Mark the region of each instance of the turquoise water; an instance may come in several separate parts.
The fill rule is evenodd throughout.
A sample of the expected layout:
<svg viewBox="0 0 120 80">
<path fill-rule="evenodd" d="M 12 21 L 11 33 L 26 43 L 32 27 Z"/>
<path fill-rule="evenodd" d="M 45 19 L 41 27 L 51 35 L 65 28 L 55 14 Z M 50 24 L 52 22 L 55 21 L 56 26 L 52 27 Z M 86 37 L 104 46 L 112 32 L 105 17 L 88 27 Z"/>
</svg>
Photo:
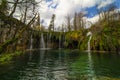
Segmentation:
<svg viewBox="0 0 120 80">
<path fill-rule="evenodd" d="M 96 52 L 92 53 L 85 52 L 81 52 L 77 50 L 38 50 L 34 51 L 28 52 L 27 53 L 16 58 L 16 57 L 8 64 L 0 65 L 0 80 L 120 80 L 120 56 L 119 54 L 111 53 L 100 53 Z"/>
</svg>

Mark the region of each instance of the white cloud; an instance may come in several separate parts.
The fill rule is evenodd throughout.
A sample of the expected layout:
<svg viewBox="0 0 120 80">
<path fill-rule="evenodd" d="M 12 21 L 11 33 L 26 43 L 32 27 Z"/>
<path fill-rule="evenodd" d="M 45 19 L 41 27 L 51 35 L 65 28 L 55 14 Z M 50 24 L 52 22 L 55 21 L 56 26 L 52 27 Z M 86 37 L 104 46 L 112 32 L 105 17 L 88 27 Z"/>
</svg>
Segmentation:
<svg viewBox="0 0 120 80">
<path fill-rule="evenodd" d="M 96 5 L 96 4 L 100 4 L 98 8 L 103 7 L 107 5 L 112 3 L 114 0 L 54 0 L 50 2 L 42 2 L 42 6 L 39 11 L 41 15 L 41 18 L 44 19 L 45 23 L 43 24 L 46 26 L 48 26 L 51 18 L 52 14 L 56 14 L 55 26 L 57 27 L 60 26 L 64 21 L 65 23 L 65 17 L 69 14 L 71 16 L 71 20 L 73 18 L 73 14 L 76 12 L 78 12 L 85 9 L 86 8 L 92 7 Z M 95 22 L 97 20 L 97 16 L 96 16 L 93 18 L 87 19 L 90 20 L 91 22 Z M 55 8 L 57 9 L 51 8 L 54 7 L 56 5 L 57 4 L 59 5 Z"/>
<path fill-rule="evenodd" d="M 99 9 L 104 7 L 108 5 L 113 3 L 115 0 L 102 0 L 99 5 L 98 8 Z"/>
<path fill-rule="evenodd" d="M 87 18 L 87 21 L 91 22 L 92 24 L 96 23 L 99 19 L 99 15 L 97 15 L 91 18 Z"/>
</svg>

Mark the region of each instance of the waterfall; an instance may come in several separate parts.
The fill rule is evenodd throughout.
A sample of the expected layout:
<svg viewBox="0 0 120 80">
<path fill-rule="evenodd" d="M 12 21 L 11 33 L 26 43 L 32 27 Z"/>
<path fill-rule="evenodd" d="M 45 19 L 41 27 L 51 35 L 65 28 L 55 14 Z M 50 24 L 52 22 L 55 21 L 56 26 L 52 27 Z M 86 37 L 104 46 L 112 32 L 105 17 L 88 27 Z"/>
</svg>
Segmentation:
<svg viewBox="0 0 120 80">
<path fill-rule="evenodd" d="M 30 49 L 33 49 L 33 44 L 32 46 L 33 42 L 33 39 L 31 34 L 30 41 Z"/>
<path fill-rule="evenodd" d="M 90 47 L 90 42 L 92 37 L 92 33 L 90 32 L 88 32 L 87 36 L 91 35 L 90 36 L 88 42 L 88 49 L 87 49 L 88 51 L 89 53 L 91 48 Z"/>
<path fill-rule="evenodd" d="M 49 38 L 49 34 L 47 32 L 46 39 L 46 48 L 48 48 Z"/>
<path fill-rule="evenodd" d="M 43 33 L 41 33 L 40 45 L 41 46 L 39 47 L 44 49 L 45 47 L 45 43 L 43 35 Z"/>
<path fill-rule="evenodd" d="M 29 61 L 31 61 L 32 57 L 32 51 L 31 51 L 33 48 L 33 38 L 31 34 L 30 41 L 30 50 L 29 57 Z"/>
<path fill-rule="evenodd" d="M 49 49 L 50 48 L 51 40 L 51 33 L 47 33 L 47 37 L 46 40 L 47 38 L 46 43 L 46 48 Z"/>
<path fill-rule="evenodd" d="M 61 49 L 61 35 L 59 35 L 59 49 Z"/>
<path fill-rule="evenodd" d="M 92 33 L 90 32 L 88 32 L 87 36 L 90 36 L 88 42 L 88 51 L 87 49 L 88 53 L 88 60 L 89 72 L 90 72 L 89 75 L 89 79 L 87 80 L 96 80 L 95 73 L 93 69 L 93 64 L 91 52 L 90 41 L 91 43 Z"/>
<path fill-rule="evenodd" d="M 91 52 L 88 52 L 88 61 L 89 71 L 89 75 L 88 73 L 89 79 L 87 80 L 96 80 L 96 78 L 95 73 L 93 67 L 94 69 L 93 62 Z"/>
<path fill-rule="evenodd" d="M 50 46 L 48 47 L 53 48 L 52 43 L 52 34 L 50 32 L 49 38 L 49 42 Z"/>
</svg>

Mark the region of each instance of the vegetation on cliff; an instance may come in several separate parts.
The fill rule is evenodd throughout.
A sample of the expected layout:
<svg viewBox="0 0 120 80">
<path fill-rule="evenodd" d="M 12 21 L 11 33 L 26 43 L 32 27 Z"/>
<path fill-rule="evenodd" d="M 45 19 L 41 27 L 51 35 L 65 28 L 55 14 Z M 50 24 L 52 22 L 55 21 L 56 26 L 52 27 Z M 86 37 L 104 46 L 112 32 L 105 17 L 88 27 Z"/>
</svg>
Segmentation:
<svg viewBox="0 0 120 80">
<path fill-rule="evenodd" d="M 115 7 L 111 7 L 106 10 L 108 11 L 101 11 L 99 14 L 99 19 L 96 23 L 89 26 L 91 28 L 86 28 L 86 22 L 88 22 L 84 20 L 85 14 L 81 12 L 77 13 L 74 14 L 73 21 L 71 21 L 71 17 L 69 16 L 70 15 L 66 16 L 66 24 L 62 24 L 57 32 L 57 28 L 56 30 L 54 23 L 56 16 L 54 13 L 51 18 L 50 24 L 47 29 L 41 24 L 40 17 L 39 13 L 35 11 L 35 9 L 37 6 L 37 2 L 33 1 L 32 3 L 31 1 L 21 2 L 18 0 L 17 0 L 13 2 L 12 3 L 13 8 L 10 7 L 11 2 L 10 2 L 7 0 L 2 0 L 0 6 L 0 36 L 0 53 L 9 52 L 13 52 L 18 49 L 21 50 L 23 50 L 29 47 L 30 45 L 30 39 L 31 35 L 33 39 L 34 40 L 33 45 L 35 48 L 39 48 L 40 46 L 41 35 L 42 33 L 46 44 L 47 49 L 48 48 L 57 48 L 61 47 L 71 49 L 71 48 L 74 49 L 87 50 L 88 43 L 89 37 L 87 34 L 88 32 L 92 32 L 92 38 L 90 43 L 91 49 L 91 50 L 104 51 L 118 51 L 120 50 L 119 45 L 120 47 L 120 26 L 120 17 L 119 12 L 115 11 Z M 24 10 L 26 10 L 24 12 L 19 14 L 20 15 L 19 19 L 16 19 L 14 16 L 16 15 L 16 11 L 17 7 L 19 7 Z M 28 15 L 26 14 L 29 12 L 31 12 L 32 10 L 34 14 Z M 30 8 L 26 7 L 29 6 L 30 6 Z M 10 8 L 10 9 L 8 8 L 9 6 Z M 12 11 L 9 10 L 12 9 Z M 34 4 L 36 5 L 31 5 Z"/>
</svg>

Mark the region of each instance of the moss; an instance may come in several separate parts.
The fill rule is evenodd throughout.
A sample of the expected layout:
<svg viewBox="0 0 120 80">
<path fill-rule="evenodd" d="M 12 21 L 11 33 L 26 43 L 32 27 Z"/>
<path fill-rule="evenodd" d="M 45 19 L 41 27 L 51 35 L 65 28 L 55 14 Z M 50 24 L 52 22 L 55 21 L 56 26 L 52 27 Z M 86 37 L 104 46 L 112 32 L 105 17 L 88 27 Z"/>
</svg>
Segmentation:
<svg viewBox="0 0 120 80">
<path fill-rule="evenodd" d="M 95 24 L 97 25 L 92 26 L 90 30 L 91 30 L 93 34 L 93 39 L 92 37 L 91 44 L 92 50 L 96 50 L 109 51 L 115 51 L 119 49 L 120 49 L 119 47 L 120 45 L 119 41 L 120 39 L 120 35 L 119 37 L 120 33 L 120 29 L 119 25 L 120 27 L 120 22 L 115 20 L 113 21 L 108 22 L 111 24 L 109 24 L 103 21 L 98 23 L 100 24 L 99 25 Z"/>
<path fill-rule="evenodd" d="M 17 41 L 18 40 L 17 36 L 16 38 L 13 38 L 8 40 L 2 44 L 0 46 L 0 53 L 2 53 L 6 51 L 4 50 L 8 47 L 7 46 Z"/>
<path fill-rule="evenodd" d="M 11 61 L 14 56 L 18 56 L 22 54 L 24 52 L 18 51 L 14 52 L 16 53 L 5 53 L 0 55 L 0 62 L 1 64 L 8 63 Z"/>
<path fill-rule="evenodd" d="M 65 45 L 67 48 L 76 48 L 82 50 L 86 49 L 87 47 L 86 47 L 86 39 L 85 38 L 86 38 L 86 32 L 85 32 L 86 30 L 83 32 L 79 30 L 79 31 L 71 31 L 71 32 L 67 32 L 65 33 L 65 40 L 66 42 L 65 42 L 66 44 Z M 85 40 L 85 41 L 84 41 Z"/>
</svg>

